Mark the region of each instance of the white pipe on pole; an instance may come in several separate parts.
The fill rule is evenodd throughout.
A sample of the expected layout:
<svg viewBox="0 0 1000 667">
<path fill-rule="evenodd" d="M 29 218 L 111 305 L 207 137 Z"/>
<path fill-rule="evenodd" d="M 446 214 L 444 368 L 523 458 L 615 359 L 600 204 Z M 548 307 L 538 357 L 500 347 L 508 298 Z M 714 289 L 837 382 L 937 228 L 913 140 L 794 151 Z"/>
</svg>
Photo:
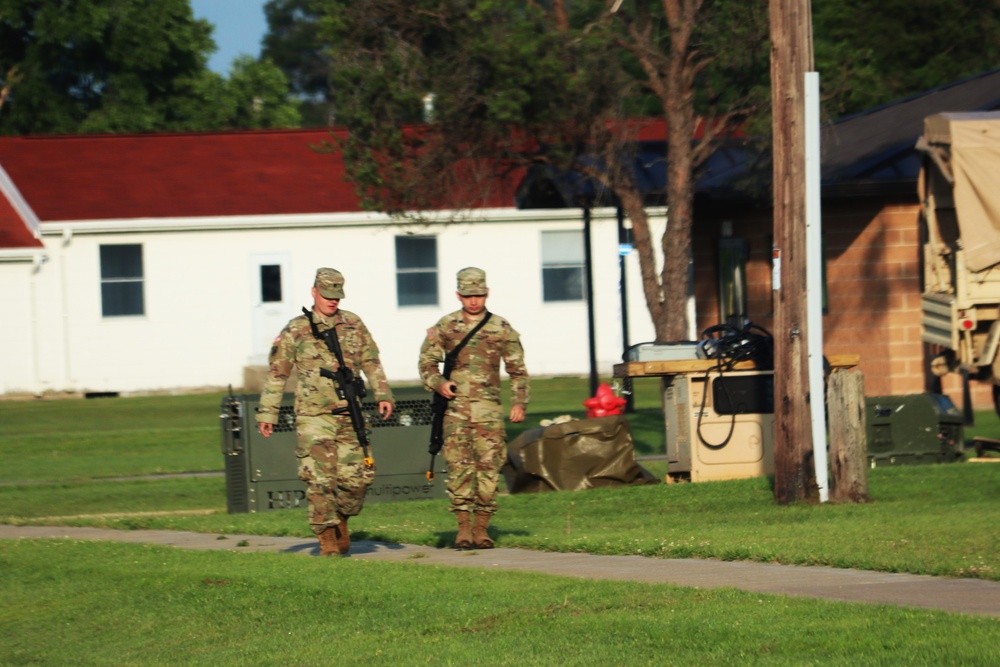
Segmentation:
<svg viewBox="0 0 1000 667">
<path fill-rule="evenodd" d="M 829 494 L 828 461 L 823 354 L 822 288 L 823 265 L 821 227 L 821 172 L 819 98 L 819 76 L 817 72 L 805 72 L 805 143 L 806 161 L 805 170 L 806 194 L 806 288 L 808 371 L 815 472 L 820 502 L 827 502 Z"/>
</svg>

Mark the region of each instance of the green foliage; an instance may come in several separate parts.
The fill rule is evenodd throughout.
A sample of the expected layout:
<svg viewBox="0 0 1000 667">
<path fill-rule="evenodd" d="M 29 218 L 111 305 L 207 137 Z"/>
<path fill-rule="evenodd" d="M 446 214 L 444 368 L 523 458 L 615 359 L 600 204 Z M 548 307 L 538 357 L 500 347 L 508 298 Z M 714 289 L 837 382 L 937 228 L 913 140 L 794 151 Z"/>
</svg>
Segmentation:
<svg viewBox="0 0 1000 667">
<path fill-rule="evenodd" d="M 215 49 L 209 22 L 194 20 L 188 0 L 74 0 L 70 2 L 40 2 L 36 0 L 0 0 L 0 73 L 16 73 L 16 80 L 0 80 L 4 84 L 12 83 L 9 96 L 0 111 L 0 134 L 14 135 L 27 134 L 102 133 L 197 130 L 297 126 L 299 119 L 295 105 L 287 100 L 287 84 L 282 73 L 270 62 L 236 61 L 229 81 L 206 69 L 207 55 Z"/>
<path fill-rule="evenodd" d="M 824 112 L 830 119 L 851 114 L 998 67 L 1000 63 L 1000 6 L 992 0 L 927 0 L 917 3 L 905 0 L 889 0 L 873 3 L 856 0 L 812 0 L 816 69 L 820 73 Z"/>
<path fill-rule="evenodd" d="M 555 151 L 586 137 L 586 128 L 603 114 L 608 105 L 616 105 L 618 86 L 608 83 L 619 75 L 612 62 L 591 68 L 576 65 L 597 61 L 585 48 L 598 42 L 553 27 L 551 19 L 538 5 L 509 0 L 465 2 L 364 0 L 332 3 L 321 33 L 325 42 L 336 46 L 331 51 L 331 89 L 339 122 L 352 131 L 344 149 L 350 175 L 367 207 L 391 212 L 476 205 L 510 170 L 528 165 L 539 156 L 540 145 L 549 149 L 548 159 L 555 159 Z M 420 123 L 420 128 L 400 132 L 401 125 Z"/>
<path fill-rule="evenodd" d="M 329 58 L 325 53 L 326 45 L 320 40 L 319 26 L 326 0 L 268 0 L 264 8 L 269 29 L 263 40 L 261 57 L 274 63 L 286 76 L 292 94 L 299 99 L 302 116 L 302 125 L 306 127 L 330 125 L 332 112 L 329 82 L 330 73 Z"/>
</svg>

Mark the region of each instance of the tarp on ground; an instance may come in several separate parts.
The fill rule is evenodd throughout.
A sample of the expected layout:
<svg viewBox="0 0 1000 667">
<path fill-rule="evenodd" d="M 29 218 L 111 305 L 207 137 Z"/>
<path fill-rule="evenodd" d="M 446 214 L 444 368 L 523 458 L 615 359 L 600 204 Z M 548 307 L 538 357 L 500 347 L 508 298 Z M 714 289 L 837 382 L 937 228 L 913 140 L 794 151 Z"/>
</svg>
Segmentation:
<svg viewBox="0 0 1000 667">
<path fill-rule="evenodd" d="M 578 490 L 639 484 L 658 483 L 657 479 L 636 462 L 630 427 L 623 414 L 604 417 L 572 421 L 533 429 L 524 432 L 508 445 L 508 458 L 502 470 L 510 493 L 529 493 L 564 490 Z"/>
</svg>

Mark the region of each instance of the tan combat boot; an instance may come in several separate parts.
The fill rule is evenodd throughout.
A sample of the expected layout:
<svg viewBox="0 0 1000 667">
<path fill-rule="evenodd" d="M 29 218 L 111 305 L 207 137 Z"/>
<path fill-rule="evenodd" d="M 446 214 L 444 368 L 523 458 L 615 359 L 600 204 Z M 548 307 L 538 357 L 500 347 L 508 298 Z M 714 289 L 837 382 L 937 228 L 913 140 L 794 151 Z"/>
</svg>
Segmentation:
<svg viewBox="0 0 1000 667">
<path fill-rule="evenodd" d="M 491 517 L 489 513 L 476 511 L 475 514 L 475 521 L 472 532 L 473 542 L 475 548 L 480 549 L 489 549 L 494 548 L 494 541 L 488 536 L 487 528 Z"/>
<path fill-rule="evenodd" d="M 337 530 L 337 542 L 340 554 L 344 555 L 348 554 L 350 547 L 350 539 L 348 527 L 348 517 L 343 515 L 338 512 L 339 524 L 336 526 Z"/>
<path fill-rule="evenodd" d="M 473 535 L 471 525 L 471 521 L 470 512 L 466 511 L 456 511 L 455 515 L 457 519 L 459 527 L 454 546 L 457 549 L 468 549 L 473 547 Z"/>
<path fill-rule="evenodd" d="M 339 556 L 341 552 L 338 544 L 336 526 L 327 526 L 318 536 L 320 547 L 320 556 Z"/>
</svg>

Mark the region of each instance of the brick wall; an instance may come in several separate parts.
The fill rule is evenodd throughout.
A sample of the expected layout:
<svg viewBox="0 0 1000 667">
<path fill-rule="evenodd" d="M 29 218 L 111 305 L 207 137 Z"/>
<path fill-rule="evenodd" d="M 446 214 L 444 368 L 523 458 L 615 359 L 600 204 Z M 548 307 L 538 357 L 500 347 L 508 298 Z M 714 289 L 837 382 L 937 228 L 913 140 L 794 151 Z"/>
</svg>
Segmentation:
<svg viewBox="0 0 1000 667">
<path fill-rule="evenodd" d="M 920 280 L 918 207 L 915 202 L 886 203 L 861 199 L 824 207 L 823 221 L 828 307 L 823 319 L 825 355 L 860 354 L 866 396 L 922 393 L 928 385 L 925 345 L 920 341 Z M 694 240 L 696 294 L 699 330 L 719 323 L 716 239 L 721 233 L 723 219 L 732 221 L 733 235 L 746 239 L 751 246 L 747 270 L 749 319 L 774 333 L 771 291 L 771 240 L 774 232 L 770 209 L 699 211 Z M 982 409 L 993 407 L 990 383 L 972 382 L 973 404 Z M 956 375 L 945 377 L 941 388 L 961 407 L 961 385 Z"/>
</svg>

